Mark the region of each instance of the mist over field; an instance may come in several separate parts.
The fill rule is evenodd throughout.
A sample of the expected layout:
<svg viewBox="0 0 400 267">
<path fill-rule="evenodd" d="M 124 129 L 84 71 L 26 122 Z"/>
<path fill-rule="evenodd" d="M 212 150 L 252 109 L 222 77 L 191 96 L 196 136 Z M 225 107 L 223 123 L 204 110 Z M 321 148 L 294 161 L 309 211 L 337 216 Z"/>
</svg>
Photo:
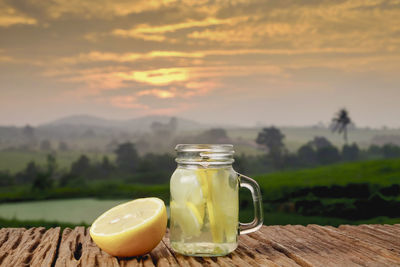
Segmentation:
<svg viewBox="0 0 400 267">
<path fill-rule="evenodd" d="M 94 152 L 112 152 L 118 143 L 129 141 L 135 143 L 139 153 L 144 154 L 149 152 L 156 153 L 174 153 L 173 149 L 177 143 L 234 143 L 236 153 L 259 154 L 264 150 L 255 142 L 258 131 L 270 125 L 260 125 L 253 127 L 246 127 L 234 125 L 207 124 L 179 117 L 159 116 L 149 116 L 126 120 L 109 120 L 98 117 L 83 115 L 77 115 L 63 118 L 34 127 L 29 125 L 17 127 L 0 126 L 0 150 L 8 150 L 29 149 L 35 151 L 64 151 L 68 150 Z M 285 137 L 285 143 L 289 151 L 295 151 L 303 144 L 311 140 L 316 136 L 322 136 L 327 138 L 334 144 L 340 146 L 344 144 L 341 136 L 333 132 L 330 124 L 317 123 L 311 126 L 290 126 L 280 127 Z M 360 128 L 350 125 L 349 130 L 350 140 L 365 148 L 372 144 L 381 145 L 387 143 L 400 144 L 400 129 L 384 127 L 380 128 Z"/>
</svg>

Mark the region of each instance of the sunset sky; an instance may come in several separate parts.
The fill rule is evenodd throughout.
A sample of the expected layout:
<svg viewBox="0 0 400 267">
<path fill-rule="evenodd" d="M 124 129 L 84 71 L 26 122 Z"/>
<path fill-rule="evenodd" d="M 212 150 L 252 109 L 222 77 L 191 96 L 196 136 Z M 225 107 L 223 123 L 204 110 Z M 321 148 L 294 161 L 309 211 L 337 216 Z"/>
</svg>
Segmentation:
<svg viewBox="0 0 400 267">
<path fill-rule="evenodd" d="M 339 108 L 346 107 L 357 126 L 383 126 L 400 127 L 400 0 L 332 1 L 289 1 L 243 0 L 223 1 L 183 0 L 179 1 L 73 0 L 0 0 L 0 125 L 23 125 L 27 123 L 35 125 L 69 115 L 86 114 L 113 119 L 125 119 L 154 114 L 172 115 L 196 120 L 202 122 L 232 124 L 251 126 L 259 123 L 281 125 L 310 125 L 321 121 L 327 123 Z"/>
</svg>

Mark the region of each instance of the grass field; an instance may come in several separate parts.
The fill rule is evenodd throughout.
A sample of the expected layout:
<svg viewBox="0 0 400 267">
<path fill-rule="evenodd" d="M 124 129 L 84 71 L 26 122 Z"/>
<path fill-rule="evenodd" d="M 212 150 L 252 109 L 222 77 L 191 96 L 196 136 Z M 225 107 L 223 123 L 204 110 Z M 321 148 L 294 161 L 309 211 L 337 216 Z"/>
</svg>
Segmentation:
<svg viewBox="0 0 400 267">
<path fill-rule="evenodd" d="M 386 186 L 400 183 L 400 159 L 387 159 L 385 160 L 366 161 L 347 163 L 343 163 L 303 170 L 278 172 L 264 175 L 259 175 L 255 177 L 263 191 L 264 197 L 268 199 L 276 199 L 282 194 L 292 189 L 319 186 L 344 185 L 351 183 L 366 183 L 372 185 Z"/>
<path fill-rule="evenodd" d="M 30 161 L 33 161 L 38 164 L 44 166 L 46 163 L 48 153 L 44 152 L 34 151 L 26 152 L 28 151 L 0 151 L 0 171 L 7 170 L 13 173 L 23 170 Z M 84 154 L 89 157 L 93 161 L 98 162 L 102 160 L 102 159 L 105 154 L 99 153 L 90 152 L 70 151 L 64 152 L 57 152 L 55 155 L 57 161 L 57 165 L 59 169 L 69 169 L 72 162 L 76 161 L 80 156 L 80 155 Z M 113 154 L 106 154 L 111 159 L 115 158 Z"/>
<path fill-rule="evenodd" d="M 314 188 L 318 186 L 346 186 L 350 184 L 365 184 L 372 188 L 376 187 L 377 189 L 400 183 L 400 159 L 380 160 L 345 163 L 294 171 L 288 171 L 258 175 L 254 177 L 260 185 L 263 195 L 265 219 L 264 223 L 268 225 L 273 224 L 306 224 L 313 223 L 325 225 L 372 223 L 400 223 L 400 215 L 394 218 L 385 217 L 380 215 L 372 218 L 352 220 L 337 217 L 315 216 L 305 216 L 295 211 L 287 212 L 274 208 L 282 204 L 279 199 L 286 197 L 285 202 L 295 203 L 296 199 L 286 199 L 291 193 L 306 188 Z M 114 180 L 112 181 L 92 181 L 83 187 L 71 188 L 56 188 L 40 193 L 30 191 L 29 187 L 11 188 L 1 188 L 0 193 L 1 201 L 19 201 L 37 199 L 63 199 L 37 202 L 9 203 L 0 205 L 0 217 L 5 225 L 20 225 L 18 220 L 37 220 L 56 221 L 68 223 L 86 223 L 90 222 L 103 211 L 119 203 L 124 199 L 151 196 L 158 196 L 168 203 L 169 193 L 169 185 L 149 185 L 149 186 L 130 184 Z M 243 188 L 241 195 L 247 203 L 240 213 L 241 220 L 246 220 L 252 218 L 252 203 L 250 199 L 250 193 Z M 334 198 L 324 197 L 320 199 L 325 206 L 337 203 L 343 203 L 351 205 L 355 199 L 338 197 Z M 79 199 L 88 197 L 107 198 L 109 202 L 101 200 L 89 199 Z M 391 200 L 399 202 L 400 196 L 393 196 Z M 378 191 L 371 190 L 371 195 Z M 63 198 L 73 198 L 77 199 L 66 200 Z M 18 221 L 11 221 L 14 216 Z"/>
</svg>

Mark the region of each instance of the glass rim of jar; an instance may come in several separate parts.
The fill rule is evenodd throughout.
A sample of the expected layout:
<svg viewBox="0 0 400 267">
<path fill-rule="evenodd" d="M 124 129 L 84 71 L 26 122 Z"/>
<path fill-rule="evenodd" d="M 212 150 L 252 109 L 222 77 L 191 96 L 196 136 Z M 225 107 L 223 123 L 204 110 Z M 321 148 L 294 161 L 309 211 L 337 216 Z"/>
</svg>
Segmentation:
<svg viewBox="0 0 400 267">
<path fill-rule="evenodd" d="M 234 152 L 232 144 L 177 144 L 175 148 L 176 151 L 179 152 L 221 152 L 230 153 L 233 155 Z"/>
<path fill-rule="evenodd" d="M 215 165 L 232 164 L 234 161 L 233 156 L 234 152 L 232 144 L 178 144 L 175 148 L 178 154 L 176 160 L 177 164 L 206 164 Z"/>
</svg>

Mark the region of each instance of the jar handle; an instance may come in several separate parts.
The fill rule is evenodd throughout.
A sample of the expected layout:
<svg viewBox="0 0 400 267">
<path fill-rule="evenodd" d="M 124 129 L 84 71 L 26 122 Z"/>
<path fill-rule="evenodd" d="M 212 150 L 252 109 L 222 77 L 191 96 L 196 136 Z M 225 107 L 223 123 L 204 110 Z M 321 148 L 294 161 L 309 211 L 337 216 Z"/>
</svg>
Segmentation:
<svg viewBox="0 0 400 267">
<path fill-rule="evenodd" d="M 261 228 L 263 221 L 263 217 L 262 198 L 260 188 L 257 182 L 251 178 L 241 174 L 237 173 L 240 185 L 242 187 L 249 189 L 252 195 L 253 202 L 254 208 L 254 218 L 252 222 L 248 223 L 239 223 L 239 234 L 246 234 L 254 232 Z"/>
</svg>

